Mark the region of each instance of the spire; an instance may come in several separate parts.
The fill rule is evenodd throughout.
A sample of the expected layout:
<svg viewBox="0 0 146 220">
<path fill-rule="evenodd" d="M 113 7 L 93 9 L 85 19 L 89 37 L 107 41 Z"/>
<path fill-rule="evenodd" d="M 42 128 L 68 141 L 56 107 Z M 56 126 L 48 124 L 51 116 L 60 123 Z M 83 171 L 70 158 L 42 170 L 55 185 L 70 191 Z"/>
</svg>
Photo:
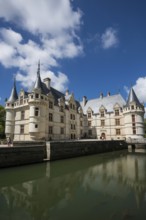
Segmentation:
<svg viewBox="0 0 146 220">
<path fill-rule="evenodd" d="M 141 107 L 142 105 L 139 101 L 133 89 L 134 88 L 131 88 L 129 94 L 128 99 L 126 105 L 127 106 L 131 105 L 130 104 L 130 103 L 135 102 L 137 106 Z"/>
<path fill-rule="evenodd" d="M 34 89 L 41 89 L 42 91 L 42 82 L 40 76 L 40 60 L 38 63 L 37 77 L 34 87 Z"/>
<path fill-rule="evenodd" d="M 16 80 L 14 76 L 14 82 L 13 86 L 10 97 L 9 98 L 7 102 L 11 102 L 9 103 L 15 102 L 18 98 L 16 87 Z"/>
<path fill-rule="evenodd" d="M 41 76 L 40 75 L 40 61 L 39 59 L 38 64 L 37 77 Z"/>
</svg>

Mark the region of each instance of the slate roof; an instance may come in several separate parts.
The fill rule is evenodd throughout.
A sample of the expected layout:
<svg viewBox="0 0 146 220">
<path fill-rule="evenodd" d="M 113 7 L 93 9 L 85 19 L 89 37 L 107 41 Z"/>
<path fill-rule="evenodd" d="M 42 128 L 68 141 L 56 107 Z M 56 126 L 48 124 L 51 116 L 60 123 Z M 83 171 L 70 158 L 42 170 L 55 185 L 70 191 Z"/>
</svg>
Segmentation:
<svg viewBox="0 0 146 220">
<path fill-rule="evenodd" d="M 14 84 L 12 89 L 11 94 L 8 100 L 8 102 L 12 103 L 16 101 L 18 98 L 16 87 L 15 81 L 14 79 Z"/>
<path fill-rule="evenodd" d="M 135 102 L 137 106 L 142 107 L 142 105 L 139 101 L 133 89 L 134 88 L 131 88 L 128 98 L 126 105 L 127 108 L 130 104 L 130 103 Z"/>
<path fill-rule="evenodd" d="M 89 107 L 90 108 L 91 108 L 94 114 L 99 113 L 99 110 L 101 106 L 104 106 L 107 111 L 108 112 L 112 112 L 115 105 L 117 104 L 121 107 L 123 107 L 126 103 L 122 96 L 119 94 L 115 94 L 117 95 L 107 96 L 102 98 L 92 99 L 87 101 L 85 106 L 83 106 L 83 102 L 80 102 L 81 106 L 83 110 L 83 111 L 85 115 Z"/>
</svg>

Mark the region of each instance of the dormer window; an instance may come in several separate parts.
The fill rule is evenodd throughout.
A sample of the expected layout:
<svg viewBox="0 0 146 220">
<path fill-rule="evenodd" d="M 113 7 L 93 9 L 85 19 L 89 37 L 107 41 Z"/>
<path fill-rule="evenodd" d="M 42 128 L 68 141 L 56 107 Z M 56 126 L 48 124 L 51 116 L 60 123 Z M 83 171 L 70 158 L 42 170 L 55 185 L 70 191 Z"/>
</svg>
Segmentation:
<svg viewBox="0 0 146 220">
<path fill-rule="evenodd" d="M 133 106 L 132 104 L 131 109 L 134 110 L 134 105 Z"/>
<path fill-rule="evenodd" d="M 102 109 L 101 113 L 101 117 L 104 117 L 105 115 L 104 111 Z"/>
<path fill-rule="evenodd" d="M 88 113 L 88 118 L 91 118 L 91 112 Z"/>
<path fill-rule="evenodd" d="M 119 109 L 116 109 L 115 112 L 115 116 L 119 116 Z"/>
<path fill-rule="evenodd" d="M 35 98 L 39 98 L 39 94 L 35 94 Z"/>
<path fill-rule="evenodd" d="M 53 109 L 53 102 L 51 101 L 49 101 L 49 108 L 52 109 Z"/>
</svg>

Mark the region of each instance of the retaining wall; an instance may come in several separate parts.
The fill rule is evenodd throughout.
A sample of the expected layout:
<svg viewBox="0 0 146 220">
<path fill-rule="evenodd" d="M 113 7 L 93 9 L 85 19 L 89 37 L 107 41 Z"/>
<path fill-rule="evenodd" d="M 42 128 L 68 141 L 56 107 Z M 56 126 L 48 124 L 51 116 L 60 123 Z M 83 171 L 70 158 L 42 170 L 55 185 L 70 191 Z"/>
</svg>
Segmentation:
<svg viewBox="0 0 146 220">
<path fill-rule="evenodd" d="M 43 162 L 44 158 L 46 158 L 46 146 L 37 146 L 33 145 L 35 146 L 30 146 L 14 147 L 1 147 L 0 150 L 0 167 L 6 167 L 17 166 L 21 165 L 34 163 Z"/>
<path fill-rule="evenodd" d="M 50 160 L 50 161 L 54 160 L 63 159 L 88 155 L 101 153 L 114 151 L 126 149 L 128 148 L 127 143 L 124 141 L 92 141 L 83 140 L 79 141 L 71 141 L 51 142 L 47 142 L 47 144 L 42 143 L 39 146 L 39 142 L 32 142 L 30 145 L 30 142 L 23 142 L 15 143 L 13 147 L 1 147 L 0 150 L 0 167 L 8 167 L 41 162 Z"/>
<path fill-rule="evenodd" d="M 47 144 L 47 158 L 50 160 L 55 160 L 68 158 L 82 156 L 101 153 L 107 152 L 120 150 L 127 149 L 128 147 L 126 142 L 124 141 L 68 141 L 66 142 L 51 142 Z"/>
</svg>

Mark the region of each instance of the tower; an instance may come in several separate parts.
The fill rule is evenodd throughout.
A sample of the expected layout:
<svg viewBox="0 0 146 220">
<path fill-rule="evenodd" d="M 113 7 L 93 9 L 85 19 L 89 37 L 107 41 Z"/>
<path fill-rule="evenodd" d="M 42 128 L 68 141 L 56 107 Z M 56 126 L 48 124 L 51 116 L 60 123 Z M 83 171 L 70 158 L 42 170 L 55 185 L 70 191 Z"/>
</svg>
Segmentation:
<svg viewBox="0 0 146 220">
<path fill-rule="evenodd" d="M 138 139 L 139 138 L 143 138 L 144 134 L 144 111 L 144 107 L 140 102 L 137 97 L 132 87 L 131 90 L 130 90 L 127 102 L 123 109 L 124 121 L 125 133 L 125 137 L 128 138 L 134 138 Z"/>
<path fill-rule="evenodd" d="M 47 136 L 47 127 L 46 118 L 48 114 L 47 113 L 47 108 L 48 98 L 45 94 L 44 89 L 45 91 L 45 87 L 41 80 L 40 75 L 40 63 L 38 63 L 37 77 L 36 80 L 34 87 L 32 91 L 29 95 L 29 102 L 28 100 L 29 108 L 29 131 L 30 139 L 32 140 L 45 139 Z"/>
<path fill-rule="evenodd" d="M 15 79 L 14 78 L 14 82 L 10 97 L 9 98 L 7 102 L 6 103 L 6 108 L 5 106 L 6 112 L 6 119 L 5 132 L 7 138 L 8 136 L 12 138 L 13 140 L 15 125 L 15 118 L 14 103 L 18 98 L 16 87 Z"/>
</svg>

